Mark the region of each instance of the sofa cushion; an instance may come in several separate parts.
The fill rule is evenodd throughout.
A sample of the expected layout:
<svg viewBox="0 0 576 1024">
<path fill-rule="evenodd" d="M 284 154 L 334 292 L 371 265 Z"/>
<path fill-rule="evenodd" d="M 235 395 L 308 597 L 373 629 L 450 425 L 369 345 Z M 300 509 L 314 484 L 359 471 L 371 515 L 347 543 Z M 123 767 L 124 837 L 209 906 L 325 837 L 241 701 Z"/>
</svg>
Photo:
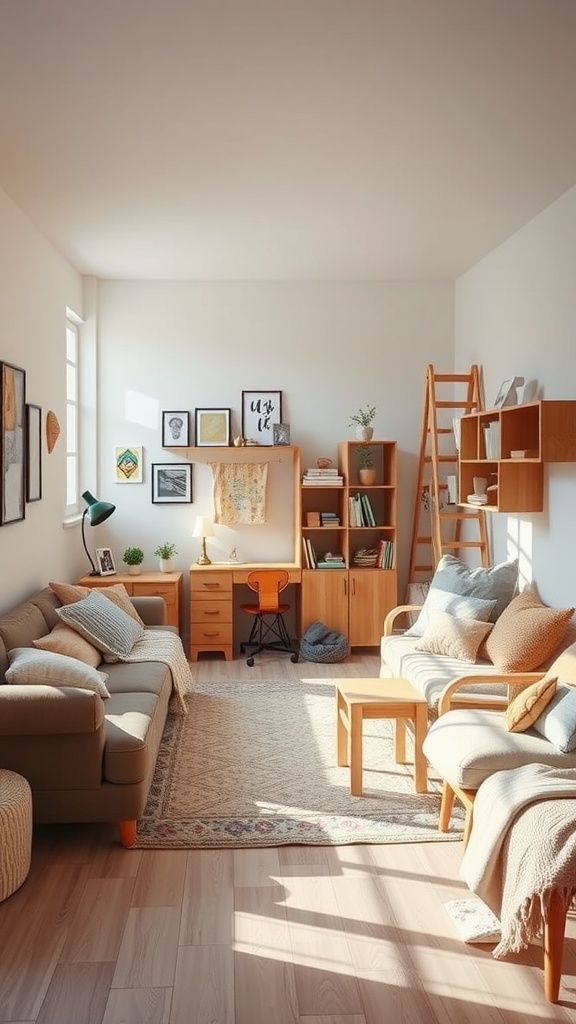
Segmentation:
<svg viewBox="0 0 576 1024">
<path fill-rule="evenodd" d="M 32 685 L 50 685 L 60 687 L 75 687 L 92 691 L 107 699 L 110 695 L 106 686 L 108 675 L 74 658 L 48 651 L 37 650 L 32 647 L 11 649 L 8 656 L 10 663 L 5 675 L 7 684 Z"/>
<path fill-rule="evenodd" d="M 544 737 L 562 752 L 570 752 L 576 748 L 576 687 L 560 682 L 552 699 L 532 725 L 534 730 Z"/>
<path fill-rule="evenodd" d="M 446 554 L 440 558 L 430 586 L 430 590 L 436 589 L 466 596 L 471 596 L 488 600 L 495 600 L 496 604 L 490 615 L 490 621 L 495 621 L 509 603 L 517 590 L 518 580 L 518 560 L 503 562 L 490 567 L 479 567 L 472 570 L 456 556 Z"/>
<path fill-rule="evenodd" d="M 557 682 L 556 678 L 550 677 L 544 677 L 521 691 L 510 703 L 506 711 L 506 722 L 508 730 L 514 732 L 523 732 L 533 724 L 555 695 Z"/>
<path fill-rule="evenodd" d="M 77 602 L 64 606 L 57 611 L 63 621 L 79 632 L 83 637 L 92 643 L 105 655 L 116 657 L 123 657 L 129 655 L 135 643 L 143 634 L 145 629 L 131 617 L 107 599 L 95 589 L 88 596 Z"/>
<path fill-rule="evenodd" d="M 38 649 L 60 654 L 77 659 L 94 668 L 98 667 L 102 660 L 101 652 L 92 644 L 70 627 L 60 622 L 50 633 L 33 641 L 33 645 Z"/>
<path fill-rule="evenodd" d="M 470 619 L 460 619 L 446 612 L 437 610 L 430 613 L 430 622 L 424 634 L 416 643 L 416 649 L 421 651 L 440 655 L 444 655 L 471 663 L 475 663 L 477 652 L 481 643 L 492 627 L 492 623 Z"/>
<path fill-rule="evenodd" d="M 106 706 L 106 740 L 104 756 L 104 777 L 107 782 L 124 785 L 137 783 L 145 779 L 150 772 L 155 755 L 156 743 L 150 743 L 152 734 L 160 730 L 160 736 L 163 729 L 163 716 L 155 717 L 160 697 L 150 693 L 139 693 L 133 692 L 129 694 L 114 694 Z"/>
<path fill-rule="evenodd" d="M 84 598 L 95 589 L 142 625 L 143 621 L 132 602 L 124 584 L 117 584 L 107 585 L 102 588 L 90 588 L 79 585 L 52 581 L 49 585 L 63 605 L 75 603 Z"/>
<path fill-rule="evenodd" d="M 571 608 L 558 609 L 549 607 L 542 603 L 534 586 L 527 587 L 511 601 L 498 620 L 485 643 L 485 650 L 488 657 L 498 669 L 504 672 L 522 671 L 531 671 L 539 666 L 557 650 L 562 642 L 575 609 Z"/>
<path fill-rule="evenodd" d="M 488 661 L 477 661 L 471 669 L 470 664 L 459 659 L 417 651 L 418 638 L 409 637 L 404 634 L 383 637 L 381 641 L 381 677 L 407 678 L 421 695 L 425 697 L 430 707 L 435 710 L 441 694 L 445 687 L 459 677 L 471 673 L 493 677 L 495 673 L 494 666 Z M 506 698 L 506 689 L 504 685 L 475 683 L 458 691 L 458 699 L 466 701 L 466 695 L 486 694 L 492 697 L 501 697 L 504 706 Z"/>
<path fill-rule="evenodd" d="M 504 712 L 475 709 L 458 709 L 447 712 L 432 723 L 424 740 L 423 747 L 424 754 L 437 773 L 451 785 L 476 791 L 485 779 L 497 771 L 516 768 L 529 763 L 537 763 L 565 768 L 576 768 L 576 752 L 563 753 L 531 728 L 521 733 L 509 732 L 506 727 L 506 717 Z"/>
<path fill-rule="evenodd" d="M 492 614 L 496 604 L 495 599 L 488 600 L 438 589 L 430 588 L 421 610 L 415 622 L 406 632 L 406 636 L 420 637 L 424 635 L 430 624 L 431 615 L 436 611 L 446 612 L 457 618 L 487 622 Z"/>
</svg>

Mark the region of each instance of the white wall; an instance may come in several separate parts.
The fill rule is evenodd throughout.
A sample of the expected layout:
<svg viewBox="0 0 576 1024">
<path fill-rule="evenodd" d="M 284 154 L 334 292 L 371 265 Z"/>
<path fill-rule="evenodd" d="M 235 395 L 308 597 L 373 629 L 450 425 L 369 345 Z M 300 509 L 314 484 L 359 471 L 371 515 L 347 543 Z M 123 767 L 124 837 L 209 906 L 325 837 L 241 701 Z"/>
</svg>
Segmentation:
<svg viewBox="0 0 576 1024">
<path fill-rule="evenodd" d="M 522 374 L 527 382 L 537 382 L 537 397 L 548 399 L 576 399 L 576 190 L 570 190 L 455 283 L 455 342 L 456 364 L 462 365 L 477 362 L 483 366 L 487 407 L 494 401 L 501 380 Z M 517 516 L 492 515 L 494 561 L 518 554 L 525 579 L 535 579 L 543 599 L 549 604 L 572 606 L 576 601 L 576 547 L 574 543 L 574 508 L 576 501 L 576 464 L 550 464 L 545 471 L 545 507 L 543 513 Z"/>
<path fill-rule="evenodd" d="M 46 412 L 53 409 L 63 425 L 65 414 L 65 324 L 66 306 L 81 311 L 82 279 L 48 243 L 5 194 L 0 189 L 0 359 L 26 370 L 26 400 L 43 408 L 43 477 L 42 500 L 25 505 L 25 520 L 0 527 L 0 612 L 12 606 L 17 599 L 24 598 L 52 577 L 72 578 L 77 566 L 77 530 L 63 530 L 62 524 L 65 495 L 65 446 L 61 439 L 50 456 L 45 446 L 44 423 Z"/>
</svg>

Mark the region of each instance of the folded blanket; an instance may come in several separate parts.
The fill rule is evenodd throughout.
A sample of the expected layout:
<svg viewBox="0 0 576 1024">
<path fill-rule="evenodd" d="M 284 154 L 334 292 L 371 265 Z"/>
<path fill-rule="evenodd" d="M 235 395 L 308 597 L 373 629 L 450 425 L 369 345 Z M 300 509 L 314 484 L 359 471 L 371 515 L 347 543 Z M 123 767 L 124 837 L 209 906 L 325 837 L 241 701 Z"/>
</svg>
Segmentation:
<svg viewBox="0 0 576 1024">
<path fill-rule="evenodd" d="M 142 637 L 136 641 L 129 655 L 123 656 L 120 660 L 124 662 L 157 661 L 166 664 L 172 674 L 173 689 L 178 701 L 179 708 L 182 713 L 188 713 L 184 697 L 192 691 L 192 678 L 189 664 L 186 658 L 180 637 L 172 631 L 157 629 L 146 631 Z"/>
<path fill-rule="evenodd" d="M 541 932 L 542 922 L 547 920 L 551 895 L 559 894 L 567 910 L 576 895 L 576 833 L 574 826 L 576 811 L 576 769 L 560 769 L 532 763 L 520 768 L 495 773 L 480 786 L 475 800 L 472 833 L 461 864 L 460 876 L 500 919 L 503 937 L 492 955 L 498 958 L 526 947 Z"/>
</svg>

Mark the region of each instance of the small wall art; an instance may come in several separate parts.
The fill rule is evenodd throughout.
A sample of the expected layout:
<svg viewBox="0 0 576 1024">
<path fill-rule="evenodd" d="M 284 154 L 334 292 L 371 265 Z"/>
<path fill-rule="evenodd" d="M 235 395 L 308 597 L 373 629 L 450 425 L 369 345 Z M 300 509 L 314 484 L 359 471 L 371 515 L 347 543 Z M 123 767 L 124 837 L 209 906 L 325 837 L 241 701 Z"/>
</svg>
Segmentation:
<svg viewBox="0 0 576 1024">
<path fill-rule="evenodd" d="M 195 420 L 196 446 L 229 446 L 231 430 L 231 410 L 227 408 L 196 408 L 195 413 Z"/>
<path fill-rule="evenodd" d="M 250 439 L 261 445 L 273 445 L 273 425 L 282 423 L 282 391 L 242 391 L 242 436 L 246 439 Z"/>
<path fill-rule="evenodd" d="M 115 483 L 142 483 L 143 479 L 143 446 L 119 446 L 114 448 L 115 470 Z"/>
<path fill-rule="evenodd" d="M 188 447 L 190 443 L 189 434 L 189 411 L 162 411 L 162 447 Z"/>
<path fill-rule="evenodd" d="M 26 404 L 26 502 L 32 502 L 40 500 L 42 496 L 42 437 L 41 430 L 42 410 L 38 405 Z"/>
<path fill-rule="evenodd" d="M 25 519 L 25 429 L 26 423 L 25 400 L 26 371 L 3 361 L 0 365 L 0 423 L 1 443 L 0 447 L 1 469 L 1 496 L 0 523 L 5 524 Z"/>
<path fill-rule="evenodd" d="M 273 423 L 273 445 L 290 445 L 290 425 L 281 423 Z"/>
<path fill-rule="evenodd" d="M 185 503 L 192 503 L 192 465 L 187 463 L 169 463 L 165 464 L 152 464 L 151 470 L 152 474 L 152 502 L 164 504 Z"/>
<path fill-rule="evenodd" d="M 97 567 L 101 576 L 115 574 L 116 570 L 115 562 L 112 550 L 109 548 L 96 548 L 95 551 Z"/>
</svg>

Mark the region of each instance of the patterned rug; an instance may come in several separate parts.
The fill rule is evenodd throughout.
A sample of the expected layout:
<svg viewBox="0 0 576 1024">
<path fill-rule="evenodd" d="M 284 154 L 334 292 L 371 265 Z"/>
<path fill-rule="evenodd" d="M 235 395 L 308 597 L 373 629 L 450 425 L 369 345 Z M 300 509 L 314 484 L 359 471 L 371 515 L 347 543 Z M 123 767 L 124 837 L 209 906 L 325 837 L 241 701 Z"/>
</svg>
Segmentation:
<svg viewBox="0 0 576 1024">
<path fill-rule="evenodd" d="M 387 719 L 364 722 L 364 796 L 350 797 L 348 769 L 336 766 L 334 681 L 308 678 L 296 682 L 195 682 L 187 716 L 172 714 L 168 718 L 147 807 L 138 827 L 137 848 L 229 848 L 274 846 L 290 844 L 329 845 L 461 840 L 462 816 L 451 832 L 443 835 L 437 829 L 440 800 L 439 782 L 429 782 L 430 794 L 414 793 L 411 765 L 396 765 L 393 752 L 393 723 Z"/>
</svg>

